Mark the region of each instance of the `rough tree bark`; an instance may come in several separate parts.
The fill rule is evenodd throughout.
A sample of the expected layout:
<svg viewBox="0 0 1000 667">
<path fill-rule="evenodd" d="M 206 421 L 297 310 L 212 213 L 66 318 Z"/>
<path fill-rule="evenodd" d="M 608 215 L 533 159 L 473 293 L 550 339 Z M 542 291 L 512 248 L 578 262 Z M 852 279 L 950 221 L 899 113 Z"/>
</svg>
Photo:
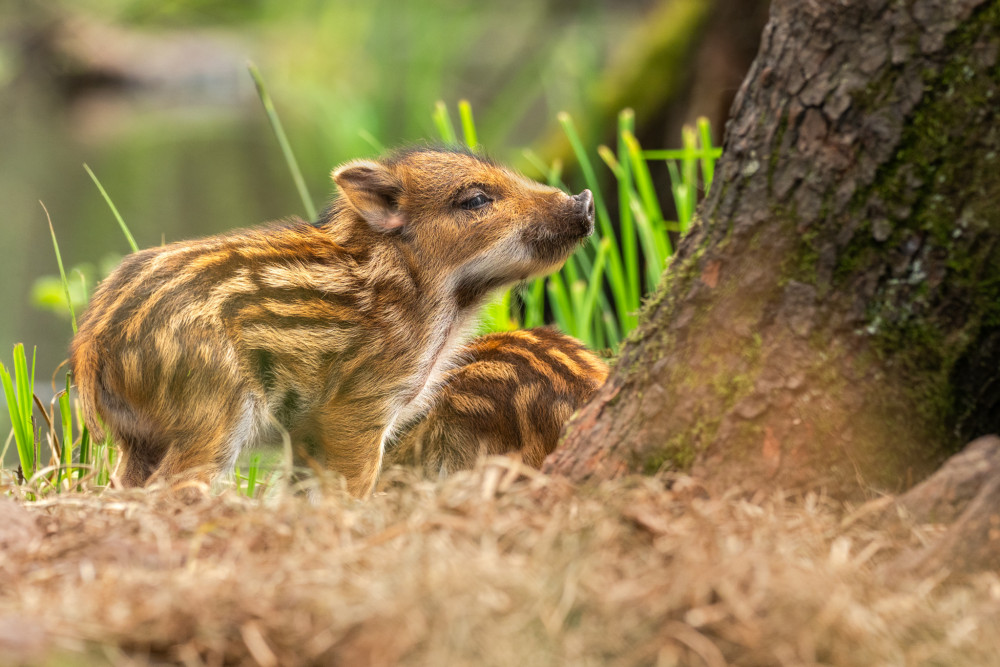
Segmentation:
<svg viewBox="0 0 1000 667">
<path fill-rule="evenodd" d="M 748 488 L 821 486 L 846 497 L 873 487 L 894 490 L 913 484 L 971 438 L 1000 429 L 1000 0 L 779 0 L 774 3 L 759 54 L 734 103 L 716 183 L 700 210 L 701 224 L 685 240 L 606 385 L 572 422 L 563 444 L 545 466 L 577 480 L 668 468 L 691 470 L 718 487 L 739 483 Z"/>
</svg>

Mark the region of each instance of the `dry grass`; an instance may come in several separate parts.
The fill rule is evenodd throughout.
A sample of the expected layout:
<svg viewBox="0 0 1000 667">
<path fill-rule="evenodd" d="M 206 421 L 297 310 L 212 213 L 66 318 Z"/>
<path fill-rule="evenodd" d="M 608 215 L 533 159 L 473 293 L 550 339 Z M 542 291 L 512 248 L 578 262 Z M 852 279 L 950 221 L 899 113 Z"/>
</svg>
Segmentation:
<svg viewBox="0 0 1000 667">
<path fill-rule="evenodd" d="M 260 504 L 232 493 L 172 495 L 162 492 L 112 492 L 54 497 L 35 503 L 0 499 L 0 664 L 285 664 L 612 665 L 977 665 L 1000 664 L 1000 580 L 994 572 L 943 586 L 939 580 L 898 581 L 881 574 L 877 563 L 899 550 L 898 538 L 845 516 L 845 509 L 821 498 L 708 498 L 692 480 L 629 479 L 582 490 L 537 474 L 518 480 L 514 470 L 496 462 L 436 484 L 397 474 L 397 483 L 367 502 L 354 502 L 335 492 L 312 502 L 299 497 L 277 497 Z"/>
</svg>

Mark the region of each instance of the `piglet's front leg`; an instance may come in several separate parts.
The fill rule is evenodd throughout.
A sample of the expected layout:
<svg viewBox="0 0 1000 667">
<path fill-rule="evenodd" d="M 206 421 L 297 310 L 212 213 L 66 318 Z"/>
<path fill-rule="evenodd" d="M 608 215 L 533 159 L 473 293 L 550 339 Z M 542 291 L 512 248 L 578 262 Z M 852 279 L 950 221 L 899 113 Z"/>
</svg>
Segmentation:
<svg viewBox="0 0 1000 667">
<path fill-rule="evenodd" d="M 382 463 L 381 441 L 386 428 L 387 418 L 380 410 L 367 408 L 360 401 L 357 409 L 347 409 L 342 405 L 332 405 L 316 417 L 311 424 L 293 435 L 298 457 L 309 462 L 318 463 L 320 467 L 333 470 L 344 477 L 349 493 L 358 498 L 367 497 L 373 491 Z"/>
</svg>

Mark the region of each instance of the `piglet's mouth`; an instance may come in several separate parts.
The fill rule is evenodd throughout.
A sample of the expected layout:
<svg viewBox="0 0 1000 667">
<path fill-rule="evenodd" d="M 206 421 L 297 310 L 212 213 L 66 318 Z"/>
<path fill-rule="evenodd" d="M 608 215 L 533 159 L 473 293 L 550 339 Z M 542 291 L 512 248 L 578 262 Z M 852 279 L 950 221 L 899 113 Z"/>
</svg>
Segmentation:
<svg viewBox="0 0 1000 667">
<path fill-rule="evenodd" d="M 531 245 L 531 250 L 535 266 L 528 277 L 536 277 L 558 269 L 576 249 L 583 244 L 588 235 L 582 234 L 570 235 L 557 241 L 550 239 L 543 243 Z"/>
</svg>

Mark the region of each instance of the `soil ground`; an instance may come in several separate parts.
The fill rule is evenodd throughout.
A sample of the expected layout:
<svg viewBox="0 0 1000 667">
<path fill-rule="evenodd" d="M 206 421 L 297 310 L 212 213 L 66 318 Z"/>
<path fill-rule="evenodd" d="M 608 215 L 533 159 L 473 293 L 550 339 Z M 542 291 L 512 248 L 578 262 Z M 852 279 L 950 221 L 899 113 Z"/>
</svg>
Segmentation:
<svg viewBox="0 0 1000 667">
<path fill-rule="evenodd" d="M 959 577 L 944 571 L 919 581 L 893 575 L 889 563 L 903 550 L 934 539 L 938 529 L 894 520 L 892 530 L 881 527 L 886 513 L 895 514 L 891 498 L 856 507 L 835 503 L 821 495 L 749 497 L 736 491 L 712 498 L 691 477 L 635 477 L 583 488 L 497 460 L 446 480 L 431 483 L 394 470 L 385 491 L 362 503 L 330 489 L 307 496 L 275 493 L 261 502 L 230 492 L 110 491 L 55 495 L 36 501 L 0 497 L 0 665 L 155 664 L 212 665 L 397 664 L 458 665 L 995 665 L 1000 664 L 1000 576 L 995 572 Z"/>
</svg>

